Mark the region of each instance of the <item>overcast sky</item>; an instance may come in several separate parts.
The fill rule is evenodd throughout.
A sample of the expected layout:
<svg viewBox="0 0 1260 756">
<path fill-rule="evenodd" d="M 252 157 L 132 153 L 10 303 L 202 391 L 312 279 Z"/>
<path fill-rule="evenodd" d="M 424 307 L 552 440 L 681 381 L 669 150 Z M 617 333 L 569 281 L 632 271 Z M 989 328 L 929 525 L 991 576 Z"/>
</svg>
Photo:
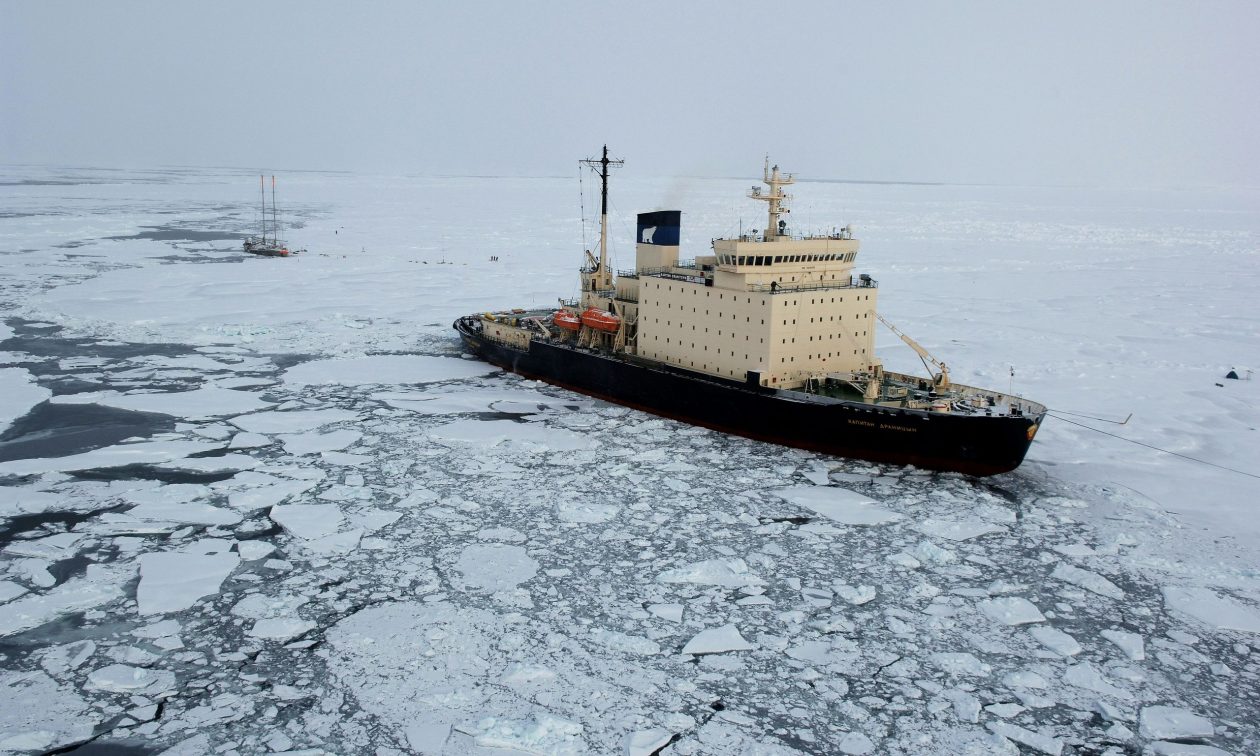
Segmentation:
<svg viewBox="0 0 1260 756">
<path fill-rule="evenodd" d="M 567 175 L 605 141 L 641 175 L 754 175 L 764 154 L 804 175 L 817 178 L 994 183 L 1140 185 L 1260 184 L 1260 2 L 811 2 L 546 2 L 82 2 L 0 0 L 0 162 L 132 167 L 200 165 L 440 174 Z"/>
</svg>

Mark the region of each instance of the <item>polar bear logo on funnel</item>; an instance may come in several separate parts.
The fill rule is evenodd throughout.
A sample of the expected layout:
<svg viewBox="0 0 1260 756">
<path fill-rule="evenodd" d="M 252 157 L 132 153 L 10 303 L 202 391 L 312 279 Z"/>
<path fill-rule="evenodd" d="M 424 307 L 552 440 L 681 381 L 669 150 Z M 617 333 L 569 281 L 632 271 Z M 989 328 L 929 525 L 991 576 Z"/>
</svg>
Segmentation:
<svg viewBox="0 0 1260 756">
<path fill-rule="evenodd" d="M 642 232 L 641 243 L 651 244 L 654 243 L 654 235 L 657 229 L 656 225 L 651 227 L 645 227 Z"/>
</svg>

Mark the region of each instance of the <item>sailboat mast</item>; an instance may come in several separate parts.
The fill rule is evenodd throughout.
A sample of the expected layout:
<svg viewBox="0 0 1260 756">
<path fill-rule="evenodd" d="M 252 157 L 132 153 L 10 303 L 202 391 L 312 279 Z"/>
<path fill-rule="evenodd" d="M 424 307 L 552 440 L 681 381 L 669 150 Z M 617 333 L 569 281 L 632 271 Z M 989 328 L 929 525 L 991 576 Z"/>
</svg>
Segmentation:
<svg viewBox="0 0 1260 756">
<path fill-rule="evenodd" d="M 273 174 L 271 178 L 272 182 L 272 198 L 273 202 L 272 206 L 273 214 L 273 243 L 278 244 L 278 224 L 276 212 L 275 189 L 275 178 Z"/>
<path fill-rule="evenodd" d="M 262 231 L 261 235 L 263 244 L 266 242 L 266 221 L 265 194 L 265 181 L 264 176 L 260 173 L 260 200 L 261 204 L 260 217 Z"/>
</svg>

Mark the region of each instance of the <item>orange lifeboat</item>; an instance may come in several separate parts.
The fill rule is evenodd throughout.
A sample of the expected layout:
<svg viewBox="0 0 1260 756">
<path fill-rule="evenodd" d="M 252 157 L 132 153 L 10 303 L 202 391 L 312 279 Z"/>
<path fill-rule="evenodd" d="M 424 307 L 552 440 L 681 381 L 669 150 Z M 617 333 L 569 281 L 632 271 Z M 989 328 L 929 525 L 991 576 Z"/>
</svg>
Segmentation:
<svg viewBox="0 0 1260 756">
<path fill-rule="evenodd" d="M 580 330 L 581 324 L 581 320 L 578 315 L 568 310 L 562 309 L 555 312 L 552 317 L 553 323 L 557 326 L 564 329 L 572 331 L 576 331 Z"/>
<path fill-rule="evenodd" d="M 611 333 L 618 332 L 620 325 L 620 318 L 615 314 L 592 307 L 584 311 L 581 316 L 581 323 L 593 329 Z"/>
</svg>

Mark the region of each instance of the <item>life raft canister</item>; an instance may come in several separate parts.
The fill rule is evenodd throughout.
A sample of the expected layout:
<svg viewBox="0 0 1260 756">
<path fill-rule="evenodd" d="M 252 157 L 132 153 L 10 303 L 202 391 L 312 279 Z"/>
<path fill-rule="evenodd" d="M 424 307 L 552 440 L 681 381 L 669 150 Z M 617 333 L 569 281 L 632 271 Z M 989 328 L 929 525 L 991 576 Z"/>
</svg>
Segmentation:
<svg viewBox="0 0 1260 756">
<path fill-rule="evenodd" d="M 618 332 L 620 325 L 620 319 L 617 315 L 592 307 L 584 311 L 581 316 L 581 323 L 593 329 L 611 333 Z"/>
<path fill-rule="evenodd" d="M 564 329 L 572 331 L 579 331 L 581 326 L 581 321 L 578 315 L 568 310 L 561 309 L 555 312 L 552 317 L 553 323 L 557 326 Z"/>
</svg>

